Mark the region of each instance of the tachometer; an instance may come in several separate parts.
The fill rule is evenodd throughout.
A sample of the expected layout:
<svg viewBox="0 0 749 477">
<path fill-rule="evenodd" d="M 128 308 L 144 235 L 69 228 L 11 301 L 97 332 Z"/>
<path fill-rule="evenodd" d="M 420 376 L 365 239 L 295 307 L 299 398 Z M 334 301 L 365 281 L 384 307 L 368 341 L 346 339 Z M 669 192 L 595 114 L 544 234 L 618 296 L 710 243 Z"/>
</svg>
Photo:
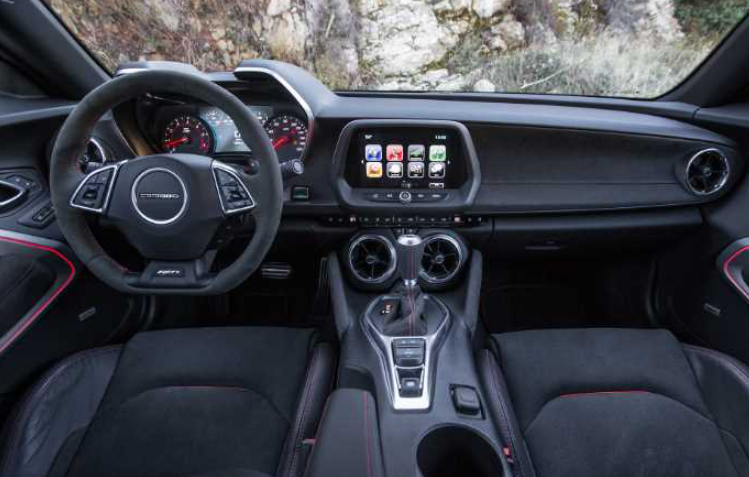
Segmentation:
<svg viewBox="0 0 749 477">
<path fill-rule="evenodd" d="M 208 127 L 202 120 L 192 116 L 182 116 L 174 119 L 167 125 L 164 131 L 162 145 L 165 151 L 172 153 L 176 152 L 181 153 L 187 153 L 203 155 L 209 155 L 213 149 L 213 141 L 211 133 Z"/>
<path fill-rule="evenodd" d="M 304 121 L 297 117 L 290 115 L 281 115 L 270 119 L 265 123 L 265 128 L 271 140 L 280 162 L 284 162 L 295 159 L 300 159 L 304 151 L 307 144 L 307 127 Z"/>
</svg>

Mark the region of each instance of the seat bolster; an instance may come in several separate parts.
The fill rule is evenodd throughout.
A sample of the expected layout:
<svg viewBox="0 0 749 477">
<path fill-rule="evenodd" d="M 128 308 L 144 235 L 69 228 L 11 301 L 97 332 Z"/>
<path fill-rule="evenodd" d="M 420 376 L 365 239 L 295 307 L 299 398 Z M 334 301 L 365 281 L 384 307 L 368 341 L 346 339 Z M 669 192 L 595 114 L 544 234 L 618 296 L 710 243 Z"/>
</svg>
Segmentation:
<svg viewBox="0 0 749 477">
<path fill-rule="evenodd" d="M 692 367 L 707 406 L 715 422 L 724 434 L 724 438 L 738 469 L 742 470 L 742 475 L 749 475 L 749 426 L 745 425 L 749 422 L 749 368 L 734 358 L 714 350 L 690 345 L 684 345 L 684 351 Z"/>
<path fill-rule="evenodd" d="M 14 415 L 7 423 L 3 438 L 2 446 L 5 450 L 0 469 L 0 477 L 43 477 L 48 474 L 58 453 L 72 433 L 88 426 L 95 414 L 117 365 L 121 348 L 117 346 L 83 351 L 64 359 L 46 373 L 17 406 Z"/>
<path fill-rule="evenodd" d="M 318 425 L 327 399 L 331 392 L 334 383 L 336 354 L 329 343 L 319 343 L 312 350 L 304 382 L 299 394 L 300 398 L 297 405 L 293 422 L 286 440 L 276 475 L 280 477 L 298 477 L 304 474 L 307 450 L 304 441 L 315 437 Z"/>
</svg>

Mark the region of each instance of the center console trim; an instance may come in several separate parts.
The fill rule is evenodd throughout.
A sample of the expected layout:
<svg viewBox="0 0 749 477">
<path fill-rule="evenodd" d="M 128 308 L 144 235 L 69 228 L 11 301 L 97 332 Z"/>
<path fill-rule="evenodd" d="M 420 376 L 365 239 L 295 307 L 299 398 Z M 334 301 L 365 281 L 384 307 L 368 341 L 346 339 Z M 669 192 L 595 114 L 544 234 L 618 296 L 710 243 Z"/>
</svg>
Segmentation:
<svg viewBox="0 0 749 477">
<path fill-rule="evenodd" d="M 449 309 L 439 300 L 427 295 L 425 300 L 431 300 L 444 312 L 444 318 L 436 330 L 432 333 L 422 336 L 386 336 L 380 333 L 368 318 L 378 302 L 398 298 L 391 295 L 385 295 L 374 299 L 370 302 L 362 316 L 362 325 L 365 335 L 378 355 L 393 408 L 397 411 L 409 411 L 426 410 L 430 408 L 432 400 L 432 378 L 435 370 L 434 363 L 436 356 L 450 326 L 451 316 Z M 402 397 L 399 392 L 400 387 L 398 369 L 404 367 L 396 366 L 393 354 L 393 341 L 401 338 L 421 338 L 425 340 L 425 346 L 424 361 L 422 373 L 422 394 L 417 397 Z"/>
</svg>

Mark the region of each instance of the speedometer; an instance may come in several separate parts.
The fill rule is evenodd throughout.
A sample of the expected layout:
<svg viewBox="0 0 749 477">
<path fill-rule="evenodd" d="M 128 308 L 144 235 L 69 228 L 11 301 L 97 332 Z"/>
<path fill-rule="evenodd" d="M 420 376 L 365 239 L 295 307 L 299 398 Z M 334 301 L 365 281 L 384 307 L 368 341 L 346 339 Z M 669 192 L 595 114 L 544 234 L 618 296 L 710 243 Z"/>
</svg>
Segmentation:
<svg viewBox="0 0 749 477">
<path fill-rule="evenodd" d="M 280 162 L 284 162 L 295 159 L 300 159 L 307 145 L 307 127 L 304 121 L 297 117 L 292 115 L 280 115 L 268 120 L 265 125 L 265 129 L 271 140 Z"/>
<path fill-rule="evenodd" d="M 165 151 L 172 153 L 176 152 L 181 153 L 187 153 L 203 155 L 210 155 L 213 148 L 213 139 L 208 127 L 202 120 L 192 116 L 183 116 L 173 119 L 166 127 L 163 134 L 162 145 Z"/>
</svg>

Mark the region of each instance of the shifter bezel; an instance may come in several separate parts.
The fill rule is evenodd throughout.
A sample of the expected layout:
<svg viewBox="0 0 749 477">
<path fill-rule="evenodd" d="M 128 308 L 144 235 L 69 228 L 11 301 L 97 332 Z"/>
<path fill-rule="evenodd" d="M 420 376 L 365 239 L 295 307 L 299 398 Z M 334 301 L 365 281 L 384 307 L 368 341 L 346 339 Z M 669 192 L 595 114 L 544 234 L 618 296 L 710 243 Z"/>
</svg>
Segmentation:
<svg viewBox="0 0 749 477">
<path fill-rule="evenodd" d="M 387 336 L 382 334 L 372 320 L 372 313 L 382 301 L 398 299 L 397 295 L 388 294 L 376 298 L 369 303 L 362 317 L 361 324 L 365 335 L 375 350 L 379 358 L 383 372 L 393 408 L 397 411 L 421 411 L 429 409 L 432 403 L 433 381 L 438 353 L 450 327 L 451 315 L 448 308 L 441 300 L 429 295 L 425 295 L 425 300 L 435 304 L 443 313 L 442 320 L 436 329 L 423 336 L 411 336 L 411 338 L 421 338 L 425 340 L 424 362 L 422 366 L 410 367 L 399 366 L 395 364 L 393 349 L 393 341 L 407 337 L 405 336 Z M 400 379 L 399 370 L 417 370 L 421 368 L 421 395 L 412 397 L 400 395 Z"/>
</svg>

